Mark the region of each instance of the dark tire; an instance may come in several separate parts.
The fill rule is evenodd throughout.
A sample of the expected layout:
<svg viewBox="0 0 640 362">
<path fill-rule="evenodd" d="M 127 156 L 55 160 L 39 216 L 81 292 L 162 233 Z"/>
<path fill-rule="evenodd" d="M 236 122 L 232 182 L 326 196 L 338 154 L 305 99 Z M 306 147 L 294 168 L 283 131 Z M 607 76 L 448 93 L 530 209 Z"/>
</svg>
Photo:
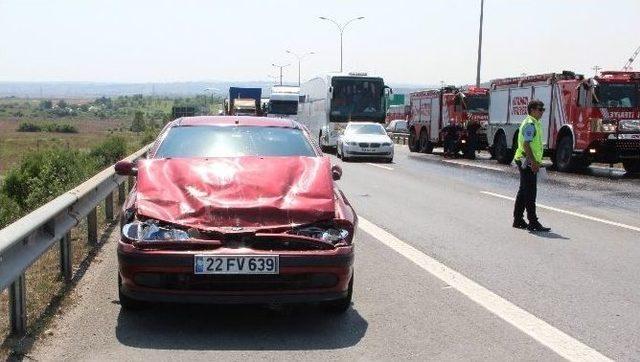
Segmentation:
<svg viewBox="0 0 640 362">
<path fill-rule="evenodd" d="M 472 147 L 467 143 L 466 147 L 463 148 L 463 156 L 465 159 L 469 159 L 472 160 L 476 158 L 475 149 Z"/>
<path fill-rule="evenodd" d="M 384 160 L 386 161 L 384 162 L 388 163 L 392 163 L 393 162 L 393 158 L 389 158 Z"/>
<path fill-rule="evenodd" d="M 353 274 L 348 286 L 347 295 L 343 298 L 336 300 L 322 303 L 322 308 L 326 311 L 330 313 L 337 314 L 341 314 L 346 312 L 350 308 L 352 301 L 353 287 L 354 277 Z"/>
<path fill-rule="evenodd" d="M 123 294 L 122 289 L 122 283 L 120 275 L 118 273 L 118 287 L 119 301 L 122 309 L 129 310 L 140 310 L 148 308 L 149 304 L 143 301 L 133 299 Z"/>
<path fill-rule="evenodd" d="M 419 145 L 418 141 L 419 141 L 415 134 L 416 133 L 412 130 L 409 135 L 408 138 L 408 147 L 411 153 L 412 152 L 418 152 L 419 150 Z"/>
<path fill-rule="evenodd" d="M 330 151 L 330 147 L 324 146 L 323 146 L 321 141 L 322 135 L 322 133 L 320 133 L 318 139 L 318 144 L 320 148 L 323 153 L 328 153 Z"/>
<path fill-rule="evenodd" d="M 628 160 L 622 162 L 624 168 L 627 173 L 640 173 L 640 160 Z"/>
<path fill-rule="evenodd" d="M 510 164 L 513 158 L 513 154 L 512 150 L 507 147 L 505 134 L 501 133 L 496 136 L 494 142 L 493 149 L 495 158 L 499 163 L 504 164 Z"/>
<path fill-rule="evenodd" d="M 433 144 L 429 141 L 427 132 L 423 130 L 420 134 L 419 141 L 419 152 L 429 154 L 433 152 Z"/>
<path fill-rule="evenodd" d="M 553 160 L 554 166 L 558 171 L 565 172 L 569 172 L 579 170 L 588 167 L 589 163 L 583 157 L 579 157 L 573 154 L 573 139 L 569 136 L 564 136 L 559 142 Z"/>
</svg>

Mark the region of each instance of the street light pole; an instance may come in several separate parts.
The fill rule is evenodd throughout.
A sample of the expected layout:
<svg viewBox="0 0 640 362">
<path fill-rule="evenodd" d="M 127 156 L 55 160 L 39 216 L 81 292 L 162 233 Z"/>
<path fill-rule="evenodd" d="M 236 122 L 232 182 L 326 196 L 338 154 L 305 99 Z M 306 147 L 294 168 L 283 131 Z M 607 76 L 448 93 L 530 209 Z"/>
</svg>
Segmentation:
<svg viewBox="0 0 640 362">
<path fill-rule="evenodd" d="M 336 25 L 339 31 L 340 37 L 340 72 L 344 71 L 343 70 L 343 34 L 347 26 L 352 22 L 358 20 L 364 19 L 364 17 L 359 17 L 348 20 L 348 21 L 341 25 L 336 21 L 330 18 L 323 17 L 319 17 L 319 19 L 330 21 Z"/>
<path fill-rule="evenodd" d="M 288 66 L 291 64 L 282 65 L 278 65 L 274 63 L 272 63 L 272 66 L 277 67 L 279 68 L 280 74 L 280 81 L 279 85 L 282 85 L 283 72 L 283 68 Z"/>
<path fill-rule="evenodd" d="M 305 58 L 306 56 L 315 54 L 316 53 L 312 51 L 312 52 L 305 53 L 301 55 L 294 52 L 290 50 L 286 50 L 286 54 L 287 53 L 294 55 L 297 58 L 298 62 L 298 86 L 300 86 L 301 82 L 301 69 L 300 71 L 301 65 L 301 60 Z"/>
<path fill-rule="evenodd" d="M 481 60 L 482 40 L 483 18 L 483 10 L 484 0 L 481 0 L 480 22 L 479 29 L 478 55 L 477 60 L 477 68 L 476 83 L 476 87 L 480 87 L 480 80 Z"/>
</svg>

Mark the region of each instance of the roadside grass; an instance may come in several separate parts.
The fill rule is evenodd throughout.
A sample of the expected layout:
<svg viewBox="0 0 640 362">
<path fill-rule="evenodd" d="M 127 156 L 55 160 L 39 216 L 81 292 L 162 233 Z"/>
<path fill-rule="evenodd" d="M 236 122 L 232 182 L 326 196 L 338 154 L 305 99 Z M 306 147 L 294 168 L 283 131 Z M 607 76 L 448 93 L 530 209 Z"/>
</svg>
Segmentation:
<svg viewBox="0 0 640 362">
<path fill-rule="evenodd" d="M 73 118 L 65 118 L 64 122 L 78 128 L 78 133 L 18 132 L 19 122 L 4 119 L 0 119 L 0 175 L 6 173 L 9 168 L 18 164 L 24 155 L 28 152 L 60 146 L 70 149 L 88 150 L 103 141 L 110 136 L 120 136 L 125 138 L 130 152 L 138 149 L 144 133 L 135 133 L 128 131 L 128 123 L 122 120 L 85 120 Z M 35 124 L 47 124 L 51 121 L 34 121 Z"/>
<path fill-rule="evenodd" d="M 87 243 L 87 227 L 86 218 L 71 230 L 71 251 L 73 274 L 71 283 L 64 283 L 60 270 L 60 249 L 58 241 L 31 266 L 26 270 L 27 320 L 27 335 L 21 339 L 7 338 L 10 328 L 8 302 L 8 290 L 0 292 L 0 356 L 0 361 L 10 357 L 20 358 L 28 351 L 38 335 L 45 331 L 56 328 L 52 325 L 53 317 L 57 314 L 62 314 L 61 307 L 74 303 L 74 296 L 69 293 L 74 287 L 109 235 L 113 228 L 117 226 L 119 207 L 116 190 L 114 194 L 114 220 L 106 220 L 104 202 L 97 207 L 98 230 L 99 244 L 94 247 Z"/>
</svg>

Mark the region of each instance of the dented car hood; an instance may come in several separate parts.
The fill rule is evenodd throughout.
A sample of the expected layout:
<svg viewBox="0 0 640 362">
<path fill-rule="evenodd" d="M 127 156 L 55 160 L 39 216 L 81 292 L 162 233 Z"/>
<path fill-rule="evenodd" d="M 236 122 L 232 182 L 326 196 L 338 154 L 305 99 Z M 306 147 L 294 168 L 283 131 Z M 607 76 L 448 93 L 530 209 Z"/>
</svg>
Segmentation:
<svg viewBox="0 0 640 362">
<path fill-rule="evenodd" d="M 329 159 L 324 157 L 235 157 L 231 158 L 190 159 L 148 159 L 139 161 L 135 205 L 139 215 L 167 222 L 209 231 L 248 231 L 276 227 L 305 224 L 335 218 L 334 192 Z"/>
</svg>

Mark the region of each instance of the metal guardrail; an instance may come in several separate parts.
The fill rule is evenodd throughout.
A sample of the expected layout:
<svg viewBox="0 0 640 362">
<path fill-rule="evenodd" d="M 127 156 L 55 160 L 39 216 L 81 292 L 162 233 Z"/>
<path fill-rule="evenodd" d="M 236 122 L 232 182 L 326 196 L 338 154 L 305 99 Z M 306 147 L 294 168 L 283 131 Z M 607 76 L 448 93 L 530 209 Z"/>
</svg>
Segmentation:
<svg viewBox="0 0 640 362">
<path fill-rule="evenodd" d="M 402 133 L 388 132 L 389 137 L 396 143 L 398 144 L 402 144 L 404 145 L 408 143 L 408 133 Z"/>
<path fill-rule="evenodd" d="M 25 271 L 55 243 L 59 241 L 60 253 L 60 270 L 66 283 L 72 279 L 71 246 L 70 230 L 87 217 L 87 240 L 90 245 L 98 244 L 97 223 L 97 205 L 104 201 L 106 218 L 112 221 L 114 217 L 113 204 L 113 193 L 117 187 L 119 205 L 123 205 L 125 198 L 125 176 L 116 175 L 112 165 L 77 187 L 65 193 L 4 228 L 0 230 L 0 291 L 9 288 L 9 306 L 11 333 L 15 335 L 25 334 L 27 324 Z M 133 162 L 142 156 L 151 145 L 147 145 L 126 159 Z M 129 177 L 129 191 L 134 181 Z"/>
</svg>

